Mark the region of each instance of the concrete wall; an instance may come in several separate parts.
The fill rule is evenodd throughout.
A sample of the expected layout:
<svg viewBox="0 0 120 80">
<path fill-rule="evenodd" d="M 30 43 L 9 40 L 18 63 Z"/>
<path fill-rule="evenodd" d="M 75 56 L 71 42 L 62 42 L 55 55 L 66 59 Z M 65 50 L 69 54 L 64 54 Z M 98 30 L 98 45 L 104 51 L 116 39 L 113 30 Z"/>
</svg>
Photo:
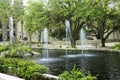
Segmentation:
<svg viewBox="0 0 120 80">
<path fill-rule="evenodd" d="M 84 45 L 95 44 L 96 43 L 100 43 L 102 41 L 98 40 L 86 40 L 84 43 Z M 54 45 L 58 44 L 62 45 L 66 45 L 66 41 L 51 41 L 50 43 Z M 75 43 L 78 45 L 81 45 L 80 41 L 79 40 Z M 67 44 L 70 45 L 71 44 L 70 41 L 67 41 Z"/>
<path fill-rule="evenodd" d="M 20 20 L 17 24 L 16 34 L 16 38 L 17 40 L 21 40 L 22 34 L 22 30 L 21 26 L 22 28 Z"/>
<path fill-rule="evenodd" d="M 120 40 L 120 31 L 116 31 L 112 33 L 108 38 L 108 39 L 115 40 Z"/>
<path fill-rule="evenodd" d="M 5 41 L 8 39 L 8 35 L 7 37 L 8 34 L 7 33 L 8 29 L 7 28 L 8 24 L 6 22 L 2 21 L 2 40 Z"/>
<path fill-rule="evenodd" d="M 31 38 L 32 38 L 32 42 L 38 42 L 38 32 L 37 32 L 33 34 Z M 26 36 L 28 37 L 28 41 L 30 41 L 30 36 Z"/>
</svg>

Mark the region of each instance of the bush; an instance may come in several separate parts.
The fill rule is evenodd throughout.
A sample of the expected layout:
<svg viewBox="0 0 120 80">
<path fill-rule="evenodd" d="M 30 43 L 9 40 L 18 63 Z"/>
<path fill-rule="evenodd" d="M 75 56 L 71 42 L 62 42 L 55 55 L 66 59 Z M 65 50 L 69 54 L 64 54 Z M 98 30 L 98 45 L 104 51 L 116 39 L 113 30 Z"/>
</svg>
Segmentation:
<svg viewBox="0 0 120 80">
<path fill-rule="evenodd" d="M 36 64 L 35 63 L 31 61 L 25 60 L 14 58 L 0 58 L 0 72 L 9 74 L 23 78 L 26 80 L 38 80 L 40 79 L 38 78 L 43 76 L 40 74 L 46 73 L 48 70 L 48 68 L 42 65 Z"/>
<path fill-rule="evenodd" d="M 32 49 L 29 47 L 25 45 L 22 45 L 18 43 L 14 43 L 12 48 L 7 52 L 6 53 L 4 56 L 6 57 L 17 58 L 23 58 L 24 57 L 26 53 L 32 54 Z"/>
<path fill-rule="evenodd" d="M 63 72 L 60 76 L 59 74 L 59 79 L 57 80 L 96 80 L 98 79 L 94 76 L 92 76 L 89 74 L 85 76 L 79 69 L 76 69 L 75 65 L 73 69 L 71 70 L 73 71 L 68 72 L 68 71 Z"/>
<path fill-rule="evenodd" d="M 5 45 L 0 45 L 0 52 L 5 51 L 9 49 L 9 47 Z"/>
<path fill-rule="evenodd" d="M 114 49 L 119 50 L 120 50 L 120 44 L 116 44 L 114 47 Z"/>
</svg>

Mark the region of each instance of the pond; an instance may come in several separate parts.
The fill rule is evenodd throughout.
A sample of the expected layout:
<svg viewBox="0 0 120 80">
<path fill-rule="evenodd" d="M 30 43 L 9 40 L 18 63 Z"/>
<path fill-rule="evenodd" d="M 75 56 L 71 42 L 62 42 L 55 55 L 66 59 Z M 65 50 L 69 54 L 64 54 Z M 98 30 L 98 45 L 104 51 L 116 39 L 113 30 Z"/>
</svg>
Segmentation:
<svg viewBox="0 0 120 80">
<path fill-rule="evenodd" d="M 76 67 L 78 68 L 85 73 L 89 72 L 93 75 L 97 76 L 98 80 L 120 80 L 120 53 L 103 52 L 85 51 L 84 51 L 82 55 L 80 50 L 68 50 L 67 53 L 68 53 L 66 56 L 66 51 L 64 50 L 50 50 L 48 51 L 49 53 L 49 57 L 47 58 L 43 58 L 43 54 L 38 56 L 39 55 L 33 55 L 35 56 L 27 57 L 35 61 L 36 63 L 45 65 L 49 67 L 49 71 L 48 73 L 52 74 L 57 76 L 58 75 L 62 73 L 62 72 L 66 70 L 69 71 L 73 68 L 74 65 L 78 66 Z M 40 50 L 36 50 L 39 51 L 41 53 L 43 52 Z"/>
</svg>

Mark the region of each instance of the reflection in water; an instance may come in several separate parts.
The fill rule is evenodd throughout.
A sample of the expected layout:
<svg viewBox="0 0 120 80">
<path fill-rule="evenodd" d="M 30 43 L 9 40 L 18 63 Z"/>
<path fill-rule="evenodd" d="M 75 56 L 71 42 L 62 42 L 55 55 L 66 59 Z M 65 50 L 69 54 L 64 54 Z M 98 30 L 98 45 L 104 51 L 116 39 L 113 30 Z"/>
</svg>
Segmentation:
<svg viewBox="0 0 120 80">
<path fill-rule="evenodd" d="M 70 55 L 66 55 L 62 57 L 67 57 L 71 58 L 80 57 L 84 58 L 85 57 L 94 57 L 99 55 L 91 54 L 72 54 Z"/>
<path fill-rule="evenodd" d="M 49 58 L 45 59 L 47 58 L 44 58 L 40 59 L 36 59 L 36 62 L 39 63 L 48 63 L 46 62 L 51 63 L 52 63 L 63 60 L 64 59 L 53 58 Z"/>
<path fill-rule="evenodd" d="M 41 54 L 41 56 L 35 56 L 35 57 L 33 56 L 29 58 L 32 59 L 38 63 L 41 64 L 43 64 L 49 67 L 50 71 L 49 73 L 54 75 L 58 75 L 64 71 L 66 70 L 66 66 L 68 66 L 67 70 L 71 70 L 76 63 L 77 68 L 79 68 L 84 71 L 87 72 L 89 71 L 92 75 L 99 75 L 97 76 L 98 80 L 120 80 L 120 55 L 116 53 L 110 53 L 112 54 L 108 53 L 99 52 L 95 53 L 97 52 L 92 52 L 84 51 L 84 53 L 83 57 L 79 54 L 81 54 L 80 52 L 82 51 L 69 51 L 68 49 L 68 54 L 70 55 L 65 56 L 65 51 L 57 50 L 49 50 L 49 60 L 45 61 L 44 62 L 44 57 L 43 59 Z M 65 62 L 66 58 L 68 61 L 67 63 L 67 61 Z M 47 63 L 49 64 L 46 64 Z"/>
</svg>

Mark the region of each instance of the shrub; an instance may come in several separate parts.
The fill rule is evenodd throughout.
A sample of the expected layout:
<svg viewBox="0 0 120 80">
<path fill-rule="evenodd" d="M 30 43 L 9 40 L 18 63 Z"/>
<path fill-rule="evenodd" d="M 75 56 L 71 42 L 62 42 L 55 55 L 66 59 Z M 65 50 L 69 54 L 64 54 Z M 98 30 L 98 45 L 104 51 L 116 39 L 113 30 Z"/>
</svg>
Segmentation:
<svg viewBox="0 0 120 80">
<path fill-rule="evenodd" d="M 40 74 L 46 73 L 48 70 L 48 68 L 42 65 L 36 64 L 35 63 L 31 61 L 25 60 L 14 58 L 0 58 L 0 72 L 1 72 L 14 75 L 25 79 L 26 80 L 38 80 L 40 79 L 38 78 L 43 76 Z"/>
<path fill-rule="evenodd" d="M 16 58 L 20 58 L 25 57 L 23 56 L 27 53 L 32 54 L 32 49 L 29 47 L 25 45 L 22 45 L 18 43 L 14 43 L 12 48 L 7 52 L 6 53 L 4 56 L 7 57 Z"/>
<path fill-rule="evenodd" d="M 68 72 L 68 71 L 63 72 L 60 76 L 59 74 L 59 79 L 57 80 L 96 80 L 98 79 L 94 76 L 92 76 L 89 74 L 85 76 L 79 69 L 76 69 L 75 65 L 73 69 L 71 70 L 73 71 Z"/>
<path fill-rule="evenodd" d="M 5 45 L 0 45 L 0 52 L 5 51 L 9 49 L 9 47 Z"/>
<path fill-rule="evenodd" d="M 114 49 L 119 50 L 120 50 L 120 44 L 116 44 L 114 47 Z"/>
</svg>

